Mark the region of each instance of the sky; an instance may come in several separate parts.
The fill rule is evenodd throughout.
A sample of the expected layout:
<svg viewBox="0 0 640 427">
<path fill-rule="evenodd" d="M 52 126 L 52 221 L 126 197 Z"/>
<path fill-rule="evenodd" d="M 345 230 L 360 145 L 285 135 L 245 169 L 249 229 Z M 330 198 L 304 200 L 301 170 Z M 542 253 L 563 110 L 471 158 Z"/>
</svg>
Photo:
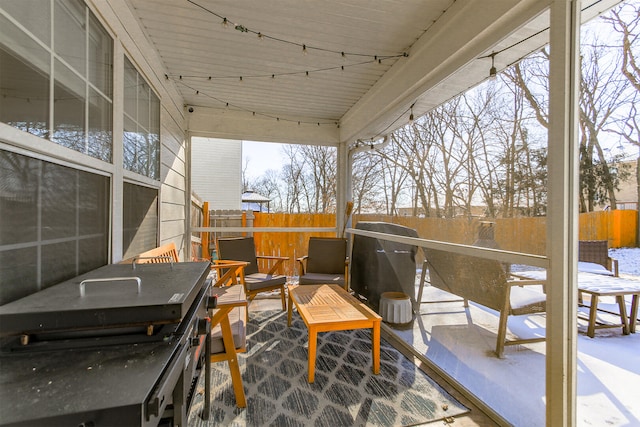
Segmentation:
<svg viewBox="0 0 640 427">
<path fill-rule="evenodd" d="M 242 156 L 243 169 L 248 160 L 247 176 L 251 179 L 255 179 L 263 175 L 267 170 L 272 169 L 279 171 L 284 161 L 284 157 L 281 151 L 285 144 L 265 142 L 243 141 Z"/>
</svg>

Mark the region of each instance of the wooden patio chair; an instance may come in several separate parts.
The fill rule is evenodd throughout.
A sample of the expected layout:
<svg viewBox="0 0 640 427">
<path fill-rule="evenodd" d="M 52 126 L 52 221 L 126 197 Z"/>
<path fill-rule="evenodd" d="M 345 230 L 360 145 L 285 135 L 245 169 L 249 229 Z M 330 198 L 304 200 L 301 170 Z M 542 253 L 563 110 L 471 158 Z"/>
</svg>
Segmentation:
<svg viewBox="0 0 640 427">
<path fill-rule="evenodd" d="M 426 261 L 428 265 L 431 285 L 458 296 L 497 311 L 500 313 L 496 347 L 496 353 L 499 358 L 503 357 L 505 345 L 523 344 L 544 341 L 545 337 L 506 340 L 508 321 L 508 316 L 527 315 L 546 312 L 546 295 L 542 292 L 525 288 L 529 285 L 544 285 L 545 281 L 512 279 L 508 276 L 500 262 L 481 258 L 430 249 L 425 249 Z"/>
<path fill-rule="evenodd" d="M 238 263 L 238 261 L 247 263 L 240 275 L 240 281 L 244 286 L 248 301 L 253 300 L 257 294 L 264 292 L 270 292 L 279 289 L 283 311 L 286 311 L 286 304 L 284 288 L 286 281 L 286 276 L 283 275 L 283 264 L 290 258 L 286 257 L 259 255 L 256 254 L 255 243 L 253 237 L 243 237 L 241 238 L 221 238 L 216 241 L 217 252 L 219 259 L 214 261 L 214 265 L 223 267 L 226 265 Z M 263 260 L 268 263 L 272 264 L 266 272 L 260 272 L 258 260 Z"/>
<path fill-rule="evenodd" d="M 349 290 L 348 274 L 347 240 L 343 238 L 311 237 L 309 240 L 308 253 L 309 254 L 297 259 L 300 267 L 300 276 L 299 285 L 314 284 L 338 284 Z"/>
<path fill-rule="evenodd" d="M 608 250 L 608 240 L 580 240 L 578 248 L 578 261 L 597 264 L 604 267 L 607 270 L 615 277 L 619 277 L 618 260 L 610 257 Z"/>
</svg>

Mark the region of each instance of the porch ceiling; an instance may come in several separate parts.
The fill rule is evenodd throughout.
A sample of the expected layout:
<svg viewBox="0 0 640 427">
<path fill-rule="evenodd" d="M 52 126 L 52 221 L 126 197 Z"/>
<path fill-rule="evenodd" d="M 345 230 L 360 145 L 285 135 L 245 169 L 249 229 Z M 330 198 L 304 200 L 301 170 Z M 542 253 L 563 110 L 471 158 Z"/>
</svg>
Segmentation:
<svg viewBox="0 0 640 427">
<path fill-rule="evenodd" d="M 500 52 L 495 58 L 498 70 L 547 43 L 549 21 L 544 11 L 549 1 L 529 0 L 485 0 L 481 1 L 445 0 L 304 0 L 127 0 L 128 6 L 159 55 L 167 75 L 183 98 L 185 104 L 201 115 L 199 120 L 191 120 L 190 129 L 193 133 L 245 139 L 336 143 L 379 137 L 406 123 L 409 118 L 409 107 L 414 104 L 413 113 L 417 116 L 487 78 L 491 62 L 487 55 Z M 582 6 L 589 18 L 611 7 L 617 0 L 584 0 Z M 227 28 L 222 26 L 223 16 L 229 21 Z"/>
</svg>

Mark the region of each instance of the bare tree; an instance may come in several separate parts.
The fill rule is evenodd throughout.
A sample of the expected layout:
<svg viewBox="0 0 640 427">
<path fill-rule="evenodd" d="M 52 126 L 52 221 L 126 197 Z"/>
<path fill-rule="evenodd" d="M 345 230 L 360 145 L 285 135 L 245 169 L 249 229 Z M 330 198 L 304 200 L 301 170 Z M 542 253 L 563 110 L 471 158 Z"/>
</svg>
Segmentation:
<svg viewBox="0 0 640 427">
<path fill-rule="evenodd" d="M 334 147 L 318 146 L 300 146 L 300 155 L 304 158 L 307 165 L 305 184 L 306 189 L 312 197 L 308 201 L 310 211 L 326 213 L 335 212 L 336 205 L 337 167 L 337 151 Z"/>
<path fill-rule="evenodd" d="M 380 200 L 378 196 L 381 180 L 383 174 L 382 167 L 382 158 L 373 151 L 355 153 L 353 158 L 352 177 L 352 191 L 354 206 L 354 213 L 373 212 L 378 212 L 380 209 Z"/>
<path fill-rule="evenodd" d="M 620 124 L 617 130 L 609 130 L 620 136 L 623 140 L 639 149 L 639 153 L 636 163 L 637 210 L 640 219 L 640 125 L 637 118 L 637 104 L 640 100 L 640 66 L 637 61 L 640 56 L 640 2 L 624 2 L 620 7 L 612 10 L 608 16 L 603 18 L 607 22 L 611 23 L 615 31 L 621 35 L 622 62 L 620 66 L 621 71 L 635 90 L 628 119 Z M 637 241 L 640 242 L 640 227 L 637 229 Z"/>
</svg>

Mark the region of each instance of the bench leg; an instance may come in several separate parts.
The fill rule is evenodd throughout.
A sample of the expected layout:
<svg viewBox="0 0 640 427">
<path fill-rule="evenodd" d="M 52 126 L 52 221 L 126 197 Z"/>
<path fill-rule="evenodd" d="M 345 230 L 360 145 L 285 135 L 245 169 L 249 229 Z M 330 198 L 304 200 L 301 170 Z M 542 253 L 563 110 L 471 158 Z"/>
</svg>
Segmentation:
<svg viewBox="0 0 640 427">
<path fill-rule="evenodd" d="M 632 297 L 631 313 L 630 314 L 631 317 L 629 321 L 629 332 L 631 333 L 635 333 L 638 314 L 638 304 L 639 294 L 634 294 Z"/>
<path fill-rule="evenodd" d="M 626 309 L 626 304 L 623 295 L 618 295 L 616 297 L 619 307 L 621 321 L 622 325 L 622 329 L 623 335 L 629 335 L 629 330 L 627 314 Z"/>
<path fill-rule="evenodd" d="M 587 334 L 590 338 L 594 338 L 595 332 L 596 317 L 597 313 L 598 295 L 592 293 L 591 297 L 588 326 Z"/>
<path fill-rule="evenodd" d="M 502 358 L 503 356 L 505 344 L 506 336 L 508 321 L 508 316 L 507 309 L 503 309 L 500 313 L 498 332 L 497 336 L 496 353 L 498 358 Z"/>
</svg>

